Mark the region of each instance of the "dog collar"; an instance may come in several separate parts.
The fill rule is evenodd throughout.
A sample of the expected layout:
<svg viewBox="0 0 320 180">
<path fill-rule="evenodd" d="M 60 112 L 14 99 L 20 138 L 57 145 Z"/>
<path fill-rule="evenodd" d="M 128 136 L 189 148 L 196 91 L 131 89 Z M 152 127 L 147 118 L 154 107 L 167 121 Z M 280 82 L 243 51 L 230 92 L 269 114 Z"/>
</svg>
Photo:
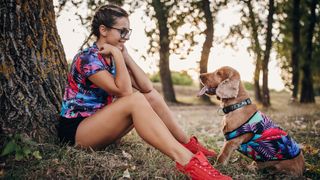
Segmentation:
<svg viewBox="0 0 320 180">
<path fill-rule="evenodd" d="M 225 114 L 229 114 L 228 113 L 240 108 L 247 105 L 249 105 L 253 102 L 249 99 L 251 98 L 248 98 L 238 103 L 224 107 L 222 110 Z"/>
</svg>

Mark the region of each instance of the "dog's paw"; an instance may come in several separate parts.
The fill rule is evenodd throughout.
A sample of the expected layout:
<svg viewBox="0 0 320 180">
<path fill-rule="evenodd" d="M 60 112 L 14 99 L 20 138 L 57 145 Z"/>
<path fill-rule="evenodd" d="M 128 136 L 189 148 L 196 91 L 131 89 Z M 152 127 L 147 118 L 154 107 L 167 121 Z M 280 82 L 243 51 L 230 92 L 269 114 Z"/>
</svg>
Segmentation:
<svg viewBox="0 0 320 180">
<path fill-rule="evenodd" d="M 228 164 L 228 160 L 225 158 L 222 157 L 224 156 L 218 156 L 216 163 L 216 164 L 220 164 L 224 166 Z"/>
<path fill-rule="evenodd" d="M 216 161 L 214 165 L 215 166 L 224 166 L 228 165 L 228 162 L 227 161 L 221 162 Z"/>
</svg>

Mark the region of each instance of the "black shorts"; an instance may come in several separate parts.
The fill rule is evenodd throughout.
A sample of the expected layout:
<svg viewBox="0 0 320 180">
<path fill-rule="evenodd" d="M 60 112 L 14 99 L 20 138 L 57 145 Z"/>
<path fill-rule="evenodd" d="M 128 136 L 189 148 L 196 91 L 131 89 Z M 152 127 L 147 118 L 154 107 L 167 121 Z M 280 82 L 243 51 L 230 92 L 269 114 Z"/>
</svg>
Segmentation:
<svg viewBox="0 0 320 180">
<path fill-rule="evenodd" d="M 65 144 L 66 143 L 69 145 L 74 145 L 75 143 L 75 139 L 76 131 L 79 125 L 86 117 L 69 118 L 61 117 L 60 115 L 59 122 L 59 123 L 57 127 L 58 132 L 58 136 L 61 142 Z"/>
</svg>

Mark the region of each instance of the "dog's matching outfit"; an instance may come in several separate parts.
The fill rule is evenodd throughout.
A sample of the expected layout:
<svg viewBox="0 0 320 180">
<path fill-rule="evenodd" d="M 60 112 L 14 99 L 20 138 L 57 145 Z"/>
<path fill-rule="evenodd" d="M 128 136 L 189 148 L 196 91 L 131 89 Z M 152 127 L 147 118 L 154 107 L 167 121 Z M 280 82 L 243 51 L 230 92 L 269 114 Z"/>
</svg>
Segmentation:
<svg viewBox="0 0 320 180">
<path fill-rule="evenodd" d="M 300 149 L 298 144 L 284 131 L 279 127 L 272 122 L 269 118 L 259 111 L 257 111 L 250 117 L 248 121 L 234 131 L 225 134 L 225 138 L 228 140 L 235 138 L 243 134 L 248 133 L 253 133 L 254 135 L 251 140 L 245 143 L 241 144 L 238 150 L 240 152 L 256 161 L 260 161 L 281 160 L 292 159 L 296 157 L 300 154 Z"/>
</svg>

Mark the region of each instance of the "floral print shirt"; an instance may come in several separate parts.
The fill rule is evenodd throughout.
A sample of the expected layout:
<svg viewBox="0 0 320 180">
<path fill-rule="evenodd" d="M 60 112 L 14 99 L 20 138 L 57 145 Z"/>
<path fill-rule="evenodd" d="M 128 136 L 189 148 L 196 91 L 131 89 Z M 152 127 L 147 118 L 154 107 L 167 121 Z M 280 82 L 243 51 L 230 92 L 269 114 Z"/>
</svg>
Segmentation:
<svg viewBox="0 0 320 180">
<path fill-rule="evenodd" d="M 114 76 L 116 74 L 115 70 L 115 66 L 111 58 L 110 65 L 98 52 L 98 48 L 95 42 L 92 46 L 87 48 L 80 52 L 75 56 L 71 65 L 70 71 L 68 74 L 68 82 L 65 89 L 60 116 L 67 118 L 87 117 L 91 115 L 106 105 L 111 103 L 113 99 L 113 96 L 102 89 L 98 87 L 89 80 L 88 77 L 102 70 L 106 70 Z"/>
<path fill-rule="evenodd" d="M 238 151 L 256 161 L 284 160 L 288 159 L 292 159 L 300 154 L 300 149 L 298 144 L 284 131 L 279 127 L 272 122 L 269 118 L 259 111 L 257 111 L 248 121 L 234 131 L 225 134 L 225 138 L 228 140 L 235 138 L 243 134 L 248 133 L 253 133 L 254 135 L 251 140 L 243 144 L 239 147 Z"/>
</svg>

